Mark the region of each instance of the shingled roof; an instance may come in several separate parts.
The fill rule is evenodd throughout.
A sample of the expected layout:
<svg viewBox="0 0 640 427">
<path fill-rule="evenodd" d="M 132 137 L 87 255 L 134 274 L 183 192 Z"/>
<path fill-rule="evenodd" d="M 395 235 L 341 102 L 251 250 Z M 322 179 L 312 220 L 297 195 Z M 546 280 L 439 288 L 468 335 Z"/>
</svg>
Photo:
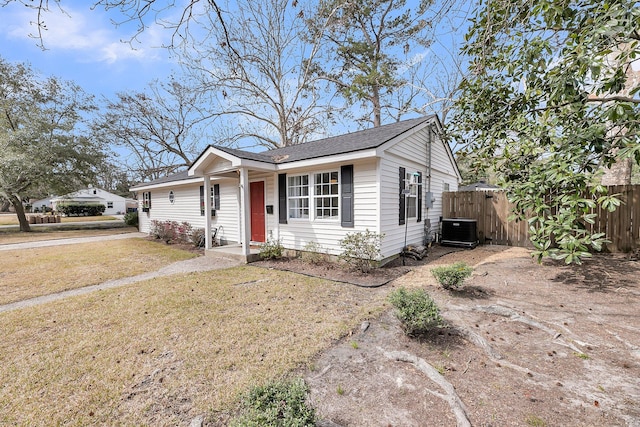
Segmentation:
<svg viewBox="0 0 640 427">
<path fill-rule="evenodd" d="M 242 159 L 252 160 L 279 164 L 354 152 L 378 147 L 427 121 L 433 120 L 435 115 L 402 121 L 387 125 L 305 143 L 274 149 L 259 153 L 255 153 L 213 145 L 215 148 Z"/>
<path fill-rule="evenodd" d="M 390 124 L 337 136 L 295 145 L 273 149 L 258 153 L 214 145 L 209 146 L 241 159 L 250 160 L 273 164 L 281 164 L 347 153 L 376 148 L 426 122 L 435 120 L 435 115 L 431 115 Z M 185 171 L 133 187 L 133 188 L 170 182 L 185 180 L 190 178 Z"/>
</svg>

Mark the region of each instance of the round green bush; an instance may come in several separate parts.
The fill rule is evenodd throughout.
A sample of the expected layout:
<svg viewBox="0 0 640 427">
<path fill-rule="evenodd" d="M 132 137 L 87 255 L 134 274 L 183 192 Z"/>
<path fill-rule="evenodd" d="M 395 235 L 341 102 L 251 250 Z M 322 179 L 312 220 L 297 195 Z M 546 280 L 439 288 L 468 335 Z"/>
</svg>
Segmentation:
<svg viewBox="0 0 640 427">
<path fill-rule="evenodd" d="M 420 335 L 443 325 L 443 320 L 440 314 L 437 305 L 424 289 L 408 290 L 402 287 L 390 294 L 389 301 L 396 309 L 395 313 L 397 317 L 401 322 L 405 331 L 409 335 Z"/>
<path fill-rule="evenodd" d="M 137 227 L 139 222 L 138 216 L 138 212 L 128 212 L 124 215 L 123 219 L 126 225 L 131 226 Z"/>
<path fill-rule="evenodd" d="M 464 280 L 471 276 L 473 269 L 463 262 L 457 262 L 455 264 L 433 268 L 431 271 L 436 280 L 447 290 L 455 289 L 459 287 L 463 284 Z"/>
</svg>

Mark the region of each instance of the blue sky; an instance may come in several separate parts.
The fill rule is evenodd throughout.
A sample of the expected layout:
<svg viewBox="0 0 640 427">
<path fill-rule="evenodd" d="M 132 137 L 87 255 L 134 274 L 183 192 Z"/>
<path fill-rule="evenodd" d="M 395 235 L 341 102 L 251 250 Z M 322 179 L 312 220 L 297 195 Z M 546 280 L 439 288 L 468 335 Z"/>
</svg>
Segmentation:
<svg viewBox="0 0 640 427">
<path fill-rule="evenodd" d="M 118 19 L 118 14 L 110 14 L 99 8 L 91 10 L 89 1 L 65 0 L 63 4 L 66 15 L 50 0 L 50 12 L 44 16 L 48 29 L 44 34 L 45 51 L 38 47 L 38 41 L 29 35 L 37 34 L 37 27 L 29 23 L 36 19 L 36 12 L 15 2 L 0 8 L 0 57 L 13 62 L 27 62 L 44 76 L 54 76 L 77 83 L 88 93 L 98 96 L 103 95 L 110 97 L 117 92 L 143 88 L 155 78 L 161 79 L 169 75 L 174 64 L 166 49 L 161 48 L 164 38 L 170 37 L 170 32 L 155 26 L 146 29 L 139 37 L 139 41 L 132 46 L 120 40 L 129 40 L 135 33 L 135 25 L 114 26 L 110 19 Z"/>
</svg>

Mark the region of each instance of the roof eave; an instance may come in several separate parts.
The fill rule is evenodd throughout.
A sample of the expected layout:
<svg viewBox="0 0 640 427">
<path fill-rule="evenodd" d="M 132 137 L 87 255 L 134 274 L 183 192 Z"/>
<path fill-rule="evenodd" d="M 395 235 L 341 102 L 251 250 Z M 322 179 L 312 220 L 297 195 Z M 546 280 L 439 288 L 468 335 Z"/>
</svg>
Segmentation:
<svg viewBox="0 0 640 427">
<path fill-rule="evenodd" d="M 341 162 L 360 160 L 364 159 L 377 157 L 377 153 L 375 149 L 367 149 L 358 151 L 314 158 L 288 162 L 279 164 L 276 166 L 278 171 L 319 166 L 332 163 Z"/>
<path fill-rule="evenodd" d="M 141 191 L 160 188 L 169 187 L 173 187 L 177 185 L 184 185 L 196 183 L 203 181 L 203 177 L 197 175 L 196 177 L 160 183 L 155 184 L 151 183 L 141 184 L 134 186 L 129 189 L 131 191 Z"/>
</svg>

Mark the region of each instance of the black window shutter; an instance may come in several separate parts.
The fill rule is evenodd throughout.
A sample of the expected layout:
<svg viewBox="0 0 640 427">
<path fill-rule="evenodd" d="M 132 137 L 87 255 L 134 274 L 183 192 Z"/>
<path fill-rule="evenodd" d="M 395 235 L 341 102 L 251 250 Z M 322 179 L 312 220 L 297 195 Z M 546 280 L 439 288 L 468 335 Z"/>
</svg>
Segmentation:
<svg viewBox="0 0 640 427">
<path fill-rule="evenodd" d="M 205 209 L 204 190 L 204 186 L 200 186 L 199 190 L 200 192 L 200 215 L 203 216 L 204 216 Z"/>
<path fill-rule="evenodd" d="M 286 174 L 278 174 L 278 196 L 279 220 L 279 224 L 287 224 L 288 213 L 287 210 L 287 181 Z"/>
<path fill-rule="evenodd" d="M 214 194 L 214 202 L 213 209 L 215 210 L 219 210 L 220 208 L 220 184 L 214 184 L 213 188 Z"/>
<path fill-rule="evenodd" d="M 353 169 L 353 165 L 346 165 L 341 167 L 341 223 L 342 227 L 354 227 L 354 202 Z"/>
<path fill-rule="evenodd" d="M 418 172 L 418 176 L 417 197 L 417 207 L 418 211 L 417 214 L 417 222 L 421 222 L 422 220 L 422 172 Z"/>
<path fill-rule="evenodd" d="M 404 192 L 405 188 L 405 183 L 406 175 L 404 167 L 399 167 L 399 225 L 404 225 L 405 223 L 406 205 L 405 207 L 406 199 Z"/>
</svg>

